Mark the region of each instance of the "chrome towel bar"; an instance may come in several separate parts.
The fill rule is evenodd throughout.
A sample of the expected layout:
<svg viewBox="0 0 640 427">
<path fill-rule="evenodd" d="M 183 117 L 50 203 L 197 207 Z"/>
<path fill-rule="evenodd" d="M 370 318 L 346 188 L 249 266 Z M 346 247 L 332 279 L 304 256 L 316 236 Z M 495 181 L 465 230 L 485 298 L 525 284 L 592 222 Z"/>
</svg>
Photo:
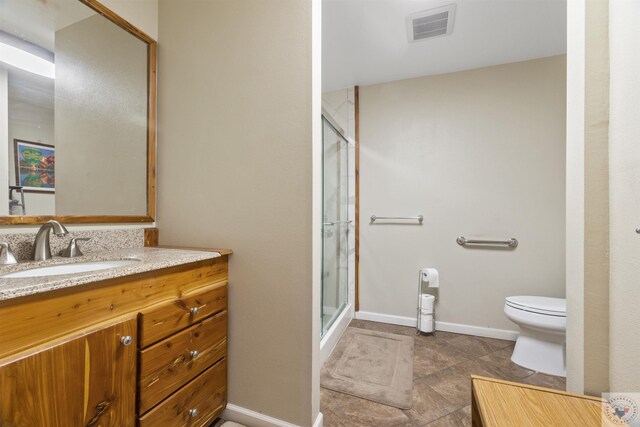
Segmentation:
<svg viewBox="0 0 640 427">
<path fill-rule="evenodd" d="M 460 235 L 456 240 L 457 243 L 462 246 L 469 245 L 482 245 L 501 246 L 505 246 L 513 248 L 517 247 L 519 243 L 517 239 L 513 238 L 506 240 L 484 240 L 468 239 Z"/>
<path fill-rule="evenodd" d="M 370 220 L 371 218 L 371 223 L 373 223 L 377 220 L 417 220 L 421 225 L 423 221 L 423 215 L 414 216 L 402 217 L 384 217 L 373 215 L 371 215 Z"/>
<path fill-rule="evenodd" d="M 352 220 L 347 220 L 349 221 L 336 221 L 324 222 L 323 225 L 326 226 L 332 226 L 338 224 L 351 224 L 352 222 Z"/>
</svg>

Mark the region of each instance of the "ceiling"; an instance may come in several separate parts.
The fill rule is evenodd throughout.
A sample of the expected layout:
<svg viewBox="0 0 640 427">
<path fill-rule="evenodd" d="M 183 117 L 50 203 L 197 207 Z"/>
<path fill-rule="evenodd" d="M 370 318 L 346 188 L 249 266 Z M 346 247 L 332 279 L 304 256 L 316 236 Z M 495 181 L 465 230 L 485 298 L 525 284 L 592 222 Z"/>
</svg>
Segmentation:
<svg viewBox="0 0 640 427">
<path fill-rule="evenodd" d="M 54 50 L 55 31 L 59 30 L 95 14 L 93 10 L 76 0 L 0 0 L 0 30 L 28 42 L 50 51 Z"/>
<path fill-rule="evenodd" d="M 550 56 L 566 53 L 566 0 L 350 0 L 323 0 L 322 21 L 322 69 L 323 91 L 337 90 L 356 85 L 367 85 L 421 76 L 445 73 Z M 409 43 L 407 39 L 406 17 L 413 13 L 446 5 L 457 3 L 453 33 L 450 35 Z"/>
</svg>

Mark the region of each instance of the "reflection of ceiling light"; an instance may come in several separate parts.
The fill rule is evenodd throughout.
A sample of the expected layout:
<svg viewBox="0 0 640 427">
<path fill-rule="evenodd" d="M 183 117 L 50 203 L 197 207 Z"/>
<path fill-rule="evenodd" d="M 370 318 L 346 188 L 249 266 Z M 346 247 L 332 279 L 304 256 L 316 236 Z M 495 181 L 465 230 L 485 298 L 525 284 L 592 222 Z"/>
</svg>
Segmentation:
<svg viewBox="0 0 640 427">
<path fill-rule="evenodd" d="M 53 79 L 55 76 L 55 64 L 40 57 L 25 51 L 4 43 L 0 42 L 0 61 L 10 65 L 35 74 Z"/>
</svg>

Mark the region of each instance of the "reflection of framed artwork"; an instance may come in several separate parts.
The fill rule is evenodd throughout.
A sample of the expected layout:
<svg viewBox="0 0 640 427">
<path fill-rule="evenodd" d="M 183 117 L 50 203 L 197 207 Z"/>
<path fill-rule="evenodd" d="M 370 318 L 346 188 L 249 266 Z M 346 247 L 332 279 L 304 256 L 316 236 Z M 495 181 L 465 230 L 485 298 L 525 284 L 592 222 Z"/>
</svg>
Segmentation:
<svg viewBox="0 0 640 427">
<path fill-rule="evenodd" d="M 14 139 L 14 152 L 16 175 L 16 185 L 22 186 L 25 192 L 31 192 L 54 193 L 55 189 L 55 146 L 16 139 Z"/>
</svg>

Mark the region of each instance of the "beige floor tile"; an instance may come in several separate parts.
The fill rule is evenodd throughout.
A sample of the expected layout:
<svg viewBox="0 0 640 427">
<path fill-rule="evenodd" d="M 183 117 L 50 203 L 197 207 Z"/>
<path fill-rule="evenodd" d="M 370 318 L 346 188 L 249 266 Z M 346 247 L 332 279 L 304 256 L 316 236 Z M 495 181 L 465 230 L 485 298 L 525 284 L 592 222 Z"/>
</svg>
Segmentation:
<svg viewBox="0 0 640 427">
<path fill-rule="evenodd" d="M 344 417 L 349 420 L 351 426 L 411 426 L 413 423 L 409 416 L 403 410 L 358 398 L 358 401 L 352 403 L 345 408 Z"/>
<path fill-rule="evenodd" d="M 349 327 L 352 327 L 377 331 L 382 332 L 392 333 L 400 335 L 411 336 L 416 336 L 416 329 L 412 327 L 401 326 L 399 325 L 394 325 L 376 322 L 366 321 L 358 319 L 354 319 L 350 322 Z"/>
<path fill-rule="evenodd" d="M 429 386 L 429 382 L 427 378 L 414 379 L 413 390 L 412 408 L 408 412 L 417 425 L 422 425 L 437 419 L 459 408 L 450 402 Z"/>
<path fill-rule="evenodd" d="M 471 427 L 472 425 L 472 421 L 471 416 L 472 412 L 471 409 L 471 405 L 469 405 L 457 411 L 457 413 L 464 427 Z"/>
<path fill-rule="evenodd" d="M 354 427 L 375 426 L 413 426 L 412 420 L 403 410 L 341 393 L 325 389 L 321 389 L 321 412 L 323 412 L 325 426 L 350 426 Z"/>
<path fill-rule="evenodd" d="M 560 390 L 566 390 L 566 380 L 564 377 L 560 377 L 548 375 L 541 373 L 536 373 L 519 381 L 521 382 L 532 385 L 541 387 L 545 387 Z"/>
<path fill-rule="evenodd" d="M 453 413 L 425 425 L 427 426 L 432 427 L 461 427 L 464 425 L 456 413 Z"/>
<path fill-rule="evenodd" d="M 431 375 L 424 377 L 430 387 L 458 408 L 461 408 L 469 405 L 471 401 L 471 375 L 500 378 L 500 372 L 490 365 L 479 363 L 475 360 L 468 360 L 464 362 L 443 370 Z"/>
<path fill-rule="evenodd" d="M 324 415 L 324 425 L 328 427 L 364 427 L 421 426 L 439 427 L 454 426 L 469 427 L 471 423 L 471 390 L 470 375 L 477 375 L 497 378 L 557 389 L 565 390 L 565 379 L 534 372 L 512 363 L 510 359 L 514 342 L 437 331 L 435 335 L 416 335 L 414 328 L 358 320 L 354 320 L 349 326 L 414 337 L 414 376 L 412 409 L 402 410 L 321 388 L 321 410 Z"/>
<path fill-rule="evenodd" d="M 483 364 L 497 370 L 499 373 L 498 377 L 512 381 L 519 381 L 535 373 L 534 371 L 527 369 L 516 364 L 511 361 L 510 358 L 513 351 L 511 347 L 508 347 L 496 352 L 483 356 L 479 358 L 479 363 Z"/>
<path fill-rule="evenodd" d="M 426 425 L 426 426 L 431 427 L 471 427 L 471 407 L 469 406 L 464 408 L 436 420 Z"/>
<path fill-rule="evenodd" d="M 513 347 L 515 343 L 512 341 L 496 339 L 492 338 L 482 337 L 476 337 L 479 339 L 487 343 L 496 348 L 500 348 Z"/>
<path fill-rule="evenodd" d="M 457 408 L 463 407 L 469 404 L 471 395 L 470 376 L 474 369 L 473 362 L 467 361 L 430 375 L 423 378 L 430 387 L 451 403 Z"/>
<path fill-rule="evenodd" d="M 447 340 L 447 344 L 451 346 L 464 355 L 469 358 L 476 358 L 499 350 L 502 347 L 498 347 L 478 337 L 466 335 L 460 335 L 457 337 Z"/>
<path fill-rule="evenodd" d="M 414 349 L 414 377 L 423 377 L 463 362 L 469 360 L 452 347 L 442 342 L 432 341 L 430 342 L 416 342 Z"/>
</svg>

